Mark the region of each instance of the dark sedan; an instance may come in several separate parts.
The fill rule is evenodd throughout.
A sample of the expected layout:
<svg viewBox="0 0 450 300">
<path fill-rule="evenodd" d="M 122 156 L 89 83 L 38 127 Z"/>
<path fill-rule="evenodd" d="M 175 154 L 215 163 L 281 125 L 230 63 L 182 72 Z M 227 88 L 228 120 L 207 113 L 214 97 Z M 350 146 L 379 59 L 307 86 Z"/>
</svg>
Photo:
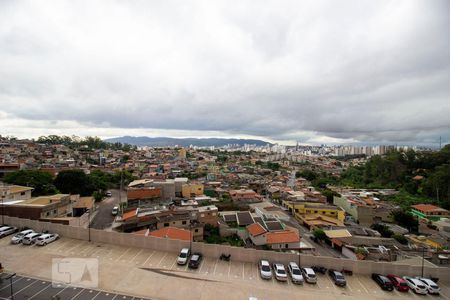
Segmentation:
<svg viewBox="0 0 450 300">
<path fill-rule="evenodd" d="M 389 291 L 393 291 L 394 287 L 390 279 L 385 276 L 379 274 L 373 273 L 372 275 L 372 279 L 384 290 Z"/>
<path fill-rule="evenodd" d="M 329 268 L 328 273 L 330 277 L 334 282 L 337 286 L 343 287 L 346 286 L 346 282 L 345 278 L 342 273 L 332 269 L 330 269 Z"/>
<path fill-rule="evenodd" d="M 198 253 L 194 253 L 191 257 L 188 266 L 191 269 L 197 269 L 201 263 L 202 259 L 202 254 Z"/>
</svg>

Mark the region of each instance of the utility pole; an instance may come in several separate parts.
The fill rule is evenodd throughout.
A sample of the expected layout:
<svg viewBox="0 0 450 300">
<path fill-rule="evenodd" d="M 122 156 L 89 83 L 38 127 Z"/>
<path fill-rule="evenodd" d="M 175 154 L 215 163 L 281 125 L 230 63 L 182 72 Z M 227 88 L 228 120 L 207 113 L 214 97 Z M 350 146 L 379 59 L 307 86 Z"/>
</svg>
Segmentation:
<svg viewBox="0 0 450 300">
<path fill-rule="evenodd" d="M 422 249 L 422 264 L 421 273 L 421 277 L 425 276 L 424 275 L 424 257 L 425 251 L 425 247 L 423 244 Z"/>
</svg>

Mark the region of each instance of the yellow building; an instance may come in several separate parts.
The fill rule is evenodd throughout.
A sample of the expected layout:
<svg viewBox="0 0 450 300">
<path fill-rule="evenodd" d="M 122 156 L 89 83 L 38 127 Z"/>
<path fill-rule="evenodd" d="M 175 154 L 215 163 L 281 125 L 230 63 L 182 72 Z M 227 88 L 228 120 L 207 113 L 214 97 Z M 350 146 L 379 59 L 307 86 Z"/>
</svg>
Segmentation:
<svg viewBox="0 0 450 300">
<path fill-rule="evenodd" d="M 345 217 L 345 212 L 342 208 L 335 206 L 322 204 L 310 203 L 301 203 L 291 202 L 287 203 L 287 207 L 293 214 L 299 220 L 299 216 L 316 215 L 323 215 L 329 217 L 334 218 L 342 222 L 344 221 Z"/>
<path fill-rule="evenodd" d="M 187 184 L 183 184 L 182 187 L 182 196 L 185 198 L 190 198 L 203 195 L 204 193 L 204 188 L 203 184 L 199 184 L 189 183 Z"/>
<path fill-rule="evenodd" d="M 186 159 L 187 153 L 186 149 L 182 148 L 178 151 L 178 157 L 181 159 Z"/>
</svg>

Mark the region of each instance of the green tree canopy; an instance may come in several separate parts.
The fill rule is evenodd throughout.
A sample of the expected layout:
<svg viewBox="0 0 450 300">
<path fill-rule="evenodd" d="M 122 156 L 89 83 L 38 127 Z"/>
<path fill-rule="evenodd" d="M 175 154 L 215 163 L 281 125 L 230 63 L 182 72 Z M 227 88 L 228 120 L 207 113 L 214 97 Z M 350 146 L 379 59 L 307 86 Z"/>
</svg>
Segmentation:
<svg viewBox="0 0 450 300">
<path fill-rule="evenodd" d="M 22 170 L 10 173 L 5 175 L 3 179 L 6 183 L 18 185 L 25 186 L 33 187 L 32 195 L 35 196 L 50 195 L 54 194 L 58 192 L 56 188 L 53 183 L 53 175 L 47 172 L 36 170 Z"/>
</svg>

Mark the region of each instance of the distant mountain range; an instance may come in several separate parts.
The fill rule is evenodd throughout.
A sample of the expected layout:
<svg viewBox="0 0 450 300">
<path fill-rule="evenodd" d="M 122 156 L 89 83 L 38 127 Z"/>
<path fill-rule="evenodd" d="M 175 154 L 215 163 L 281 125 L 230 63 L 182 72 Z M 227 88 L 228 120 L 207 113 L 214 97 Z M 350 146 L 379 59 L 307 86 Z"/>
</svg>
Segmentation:
<svg viewBox="0 0 450 300">
<path fill-rule="evenodd" d="M 119 142 L 125 144 L 140 146 L 161 147 L 170 147 L 172 146 L 189 147 L 190 145 L 202 147 L 214 146 L 217 147 L 225 146 L 229 144 L 236 144 L 242 146 L 245 144 L 250 144 L 259 146 L 272 145 L 272 144 L 262 140 L 248 139 L 238 139 L 216 138 L 180 138 L 158 137 L 147 137 L 143 136 L 139 137 L 127 136 L 120 137 L 107 139 L 104 141 L 112 143 Z"/>
</svg>

